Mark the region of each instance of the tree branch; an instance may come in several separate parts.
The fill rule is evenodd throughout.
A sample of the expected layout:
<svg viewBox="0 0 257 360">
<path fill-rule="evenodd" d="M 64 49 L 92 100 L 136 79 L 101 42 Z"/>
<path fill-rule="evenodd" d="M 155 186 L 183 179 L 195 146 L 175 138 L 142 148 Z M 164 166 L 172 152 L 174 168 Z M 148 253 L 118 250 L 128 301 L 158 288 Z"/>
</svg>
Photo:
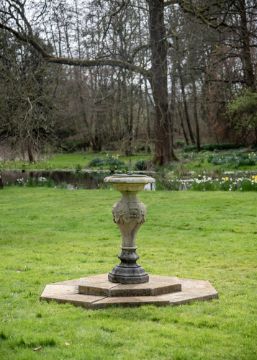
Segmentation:
<svg viewBox="0 0 257 360">
<path fill-rule="evenodd" d="M 53 63 L 69 65 L 86 67 L 103 66 L 110 66 L 117 67 L 129 70 L 140 74 L 148 78 L 152 77 L 151 76 L 151 71 L 145 69 L 141 67 L 121 60 L 111 59 L 101 59 L 87 60 L 72 58 L 61 57 L 47 56 L 46 61 Z"/>
<path fill-rule="evenodd" d="M 149 79 L 152 75 L 150 70 L 145 69 L 142 67 L 125 61 L 114 59 L 95 59 L 91 60 L 87 59 L 83 59 L 64 57 L 59 57 L 50 55 L 38 41 L 34 37 L 21 33 L 6 25 L 0 23 L 0 29 L 3 29 L 9 32 L 16 37 L 19 41 L 29 44 L 42 56 L 44 60 L 50 63 L 78 66 L 84 67 L 107 66 L 117 67 L 129 70 L 140 74 Z"/>
</svg>

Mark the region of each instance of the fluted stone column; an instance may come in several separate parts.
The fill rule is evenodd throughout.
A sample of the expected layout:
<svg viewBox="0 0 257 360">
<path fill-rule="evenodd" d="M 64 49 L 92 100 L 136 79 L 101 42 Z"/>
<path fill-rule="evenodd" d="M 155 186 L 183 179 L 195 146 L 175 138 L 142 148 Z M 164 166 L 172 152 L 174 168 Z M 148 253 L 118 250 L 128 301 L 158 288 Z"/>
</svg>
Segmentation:
<svg viewBox="0 0 257 360">
<path fill-rule="evenodd" d="M 141 266 L 137 262 L 139 257 L 136 252 L 137 249 L 135 240 L 137 232 L 142 224 L 144 223 L 146 214 L 146 207 L 137 197 L 137 192 L 144 189 L 145 184 L 155 182 L 153 178 L 147 176 L 133 175 L 116 175 L 105 178 L 105 182 L 110 182 L 114 187 L 122 193 L 122 197 L 120 201 L 115 204 L 112 211 L 114 221 L 119 227 L 122 237 L 121 252 L 119 256 L 121 263 L 113 268 L 108 277 L 111 282 L 127 284 L 131 284 L 144 283 L 149 281 L 149 276 Z"/>
</svg>

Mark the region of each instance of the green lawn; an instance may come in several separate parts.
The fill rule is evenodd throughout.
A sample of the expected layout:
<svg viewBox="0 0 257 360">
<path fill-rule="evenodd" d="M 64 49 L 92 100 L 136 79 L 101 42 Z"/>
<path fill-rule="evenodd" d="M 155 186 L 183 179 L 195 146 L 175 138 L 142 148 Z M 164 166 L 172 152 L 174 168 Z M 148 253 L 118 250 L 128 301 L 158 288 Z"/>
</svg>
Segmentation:
<svg viewBox="0 0 257 360">
<path fill-rule="evenodd" d="M 120 195 L 116 191 L 104 190 L 86 190 L 72 191 L 61 189 L 7 187 L 0 191 L 0 272 L 1 276 L 0 297 L 0 360 L 61 359 L 77 360 L 106 359 L 207 360 L 211 359 L 256 360 L 257 356 L 257 300 L 256 295 L 257 273 L 257 242 L 256 193 L 200 192 L 144 192 L 140 197 L 148 207 L 148 219 L 138 233 L 138 250 L 142 265 L 149 273 L 210 280 L 219 292 L 220 299 L 175 307 L 112 308 L 94 311 L 54 303 L 40 302 L 39 297 L 46 283 L 53 282 L 107 272 L 117 263 L 116 254 L 119 250 L 120 238 L 118 230 L 112 221 L 111 208 Z"/>
<path fill-rule="evenodd" d="M 113 156 L 124 162 L 128 168 L 133 170 L 135 163 L 141 160 L 152 160 L 152 154 L 138 153 L 132 156 L 125 156 L 117 152 L 102 152 L 98 153 L 90 152 L 82 152 L 80 153 L 59 153 L 46 156 L 45 160 L 41 160 L 31 164 L 23 161 L 0 161 L 0 169 L 44 169 L 48 170 L 55 169 L 76 169 L 80 168 L 84 169 L 89 168 L 90 162 L 94 159 L 107 159 L 107 156 Z M 183 174 L 184 172 L 193 171 L 199 173 L 206 171 L 210 173 L 215 171 L 220 172 L 227 171 L 250 170 L 257 171 L 257 164 L 253 165 L 236 165 L 233 161 L 233 157 L 239 156 L 243 154 L 252 154 L 256 157 L 256 152 L 245 149 L 241 150 L 233 150 L 213 152 L 208 151 L 196 152 L 185 152 L 181 150 L 176 151 L 177 156 L 180 161 L 171 163 L 167 168 L 174 171 L 178 174 Z M 228 161 L 227 163 L 219 164 L 214 164 L 209 161 L 212 156 L 220 158 L 225 157 Z M 92 169 L 109 169 L 108 165 L 101 167 L 96 167 Z"/>
<path fill-rule="evenodd" d="M 0 161 L 0 169 L 38 169 L 44 169 L 48 170 L 53 169 L 75 169 L 79 166 L 84 169 L 88 167 L 88 165 L 93 159 L 97 158 L 106 159 L 108 153 L 104 152 L 100 153 L 88 152 L 82 153 L 59 153 L 52 155 L 47 156 L 45 160 L 42 160 L 31 164 L 27 162 L 19 161 Z M 151 155 L 146 154 L 142 153 L 136 154 L 132 156 L 123 156 L 116 152 L 109 152 L 108 155 L 111 156 L 118 157 L 118 159 L 125 162 L 129 166 L 131 162 L 132 167 L 138 160 L 147 160 L 151 158 Z"/>
</svg>

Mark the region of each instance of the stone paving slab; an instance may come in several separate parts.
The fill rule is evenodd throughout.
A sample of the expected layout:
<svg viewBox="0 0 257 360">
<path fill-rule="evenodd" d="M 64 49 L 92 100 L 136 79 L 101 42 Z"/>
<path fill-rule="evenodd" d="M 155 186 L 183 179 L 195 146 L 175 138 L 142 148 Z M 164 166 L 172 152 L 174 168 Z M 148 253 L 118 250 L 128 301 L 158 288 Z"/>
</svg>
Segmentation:
<svg viewBox="0 0 257 360">
<path fill-rule="evenodd" d="M 210 283 L 209 281 L 189 279 L 177 279 L 181 285 L 181 291 L 155 296 L 100 296 L 79 294 L 79 285 L 82 281 L 86 282 L 89 278 L 93 283 L 93 277 L 79 279 L 66 281 L 48 285 L 45 288 L 40 299 L 49 301 L 51 300 L 63 303 L 69 303 L 91 309 L 96 309 L 114 306 L 137 306 L 151 304 L 161 306 L 186 304 L 195 301 L 203 301 L 218 298 L 218 294 L 214 287 Z M 108 274 L 97 276 L 100 283 Z M 172 277 L 163 277 L 165 279 Z"/>
<path fill-rule="evenodd" d="M 90 296 L 78 294 L 78 286 L 63 284 L 59 283 L 57 284 L 51 284 L 46 286 L 40 298 L 42 300 L 50 301 L 52 300 L 56 301 L 60 303 L 70 303 L 77 306 L 81 306 L 87 308 L 92 308 L 93 303 L 95 302 L 103 299 L 103 297 L 97 296 Z"/>
<path fill-rule="evenodd" d="M 195 301 L 200 301 L 209 300 L 213 299 L 218 298 L 218 294 L 215 288 L 211 285 L 209 281 L 200 280 L 186 279 L 180 279 L 182 286 L 182 291 L 171 294 L 164 295 L 160 296 L 161 298 L 169 301 L 171 305 L 179 305 L 189 303 Z"/>
<path fill-rule="evenodd" d="M 96 309 L 104 308 L 114 306 L 128 306 L 133 307 L 137 306 L 148 305 L 165 306 L 170 305 L 170 303 L 169 299 L 164 299 L 159 296 L 131 296 L 127 297 L 121 296 L 123 297 L 106 297 L 94 303 L 93 306 Z"/>
</svg>

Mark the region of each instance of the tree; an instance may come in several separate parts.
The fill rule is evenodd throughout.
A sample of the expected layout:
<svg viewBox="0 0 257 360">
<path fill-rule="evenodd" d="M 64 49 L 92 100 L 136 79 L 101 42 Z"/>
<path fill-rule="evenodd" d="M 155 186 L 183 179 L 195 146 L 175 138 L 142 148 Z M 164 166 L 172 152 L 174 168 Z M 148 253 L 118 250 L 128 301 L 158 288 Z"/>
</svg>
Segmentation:
<svg viewBox="0 0 257 360">
<path fill-rule="evenodd" d="M 242 67 L 241 71 L 243 75 L 242 79 L 237 79 L 238 83 L 243 83 L 252 90 L 256 90 L 256 75 L 254 71 L 254 63 L 253 59 L 254 55 L 253 50 L 257 48 L 256 41 L 256 21 L 257 13 L 256 2 L 253 0 L 232 0 L 228 1 L 222 0 L 217 1 L 215 0 L 208 1 L 207 5 L 197 1 L 180 0 L 179 3 L 183 11 L 207 26 L 219 32 L 221 36 L 219 42 L 227 47 L 226 58 L 235 57 L 240 60 Z"/>
<path fill-rule="evenodd" d="M 24 0 L 3 0 L 0 5 L 0 28 L 15 36 L 17 40 L 31 45 L 47 63 L 61 64 L 64 69 L 71 65 L 80 69 L 77 83 L 80 87 L 78 92 L 85 126 L 85 133 L 91 133 L 92 137 L 91 141 L 100 146 L 99 141 L 105 130 L 95 125 L 105 123 L 110 128 L 112 114 L 116 113 L 120 130 L 114 129 L 120 135 L 126 129 L 128 150 L 130 153 L 134 135 L 139 130 L 135 122 L 136 111 L 140 112 L 141 105 L 134 106 L 136 92 L 144 94 L 144 104 L 147 117 L 147 134 L 151 133 L 149 124 L 152 102 L 155 112 L 154 123 L 155 163 L 164 164 L 175 158 L 173 147 L 174 132 L 178 126 L 182 129 L 186 142 L 196 143 L 199 149 L 203 132 L 202 127 L 208 123 L 204 118 L 213 119 L 212 123 L 218 123 L 228 100 L 244 86 L 256 91 L 256 7 L 253 0 L 211 0 L 207 2 L 203 0 L 111 0 L 107 1 L 99 0 L 53 0 L 49 2 L 35 0 L 29 4 Z M 97 107 L 89 111 L 91 121 L 84 107 L 91 107 L 82 95 L 81 80 L 85 81 L 86 77 L 99 84 L 98 90 L 86 84 L 97 103 L 103 107 L 103 98 L 115 99 L 113 109 L 96 117 Z M 99 83 L 105 83 L 104 76 L 112 77 L 111 85 L 114 90 L 113 94 Z M 122 103 L 121 107 L 116 106 L 118 97 Z M 100 89 L 101 96 L 95 96 Z M 214 132 L 209 120 L 209 128 Z M 121 100 L 125 96 L 128 101 Z M 104 101 L 105 106 L 109 101 Z"/>
<path fill-rule="evenodd" d="M 152 55 L 151 58 L 151 69 L 137 65 L 135 59 L 128 61 L 112 58 L 105 58 L 85 59 L 66 57 L 49 54 L 43 41 L 39 40 L 36 36 L 31 24 L 26 16 L 26 2 L 21 0 L 5 0 L 0 9 L 0 13 L 2 14 L 0 27 L 14 35 L 20 41 L 31 44 L 40 54 L 44 60 L 50 63 L 88 67 L 101 66 L 110 66 L 119 67 L 139 74 L 147 78 L 151 84 L 156 113 L 155 120 L 155 162 L 159 164 L 164 164 L 169 162 L 174 156 L 171 138 L 171 121 L 168 100 L 167 77 L 167 46 L 165 37 L 164 14 L 164 10 L 165 2 L 161 0 L 148 0 L 149 12 L 150 46 Z M 138 5 L 135 1 L 124 1 L 118 2 L 114 1 L 110 1 L 112 12 L 109 16 L 111 20 L 114 17 L 124 8 Z"/>
<path fill-rule="evenodd" d="M 51 93 L 51 87 L 54 80 L 54 76 L 51 67 L 47 66 L 37 55 L 33 47 L 18 43 L 12 39 L 9 34 L 0 30 L 0 67 L 1 71 L 0 82 L 1 95 L 0 104 L 1 109 L 0 116 L 0 138 L 11 138 L 16 145 L 19 145 L 24 158 L 28 158 L 30 162 L 33 162 L 35 153 L 47 140 L 51 139 L 53 126 L 52 115 L 52 111 L 53 107 Z"/>
<path fill-rule="evenodd" d="M 180 27 L 176 34 L 181 51 L 176 54 L 184 53 L 179 62 L 186 70 L 181 72 L 186 83 L 191 77 L 193 101 L 193 105 L 197 101 L 201 100 L 202 115 L 207 119 L 211 135 L 217 141 L 234 141 L 233 122 L 229 121 L 226 111 L 226 104 L 244 88 L 256 91 L 256 68 L 257 55 L 256 51 L 257 47 L 256 40 L 257 9 L 254 0 L 240 0 L 222 1 L 211 0 L 207 1 L 179 1 L 183 14 L 179 23 Z M 190 89 L 187 85 L 187 95 L 185 101 L 188 107 Z M 196 98 L 194 94 L 197 89 L 200 97 Z M 193 81 L 198 86 L 194 90 Z M 196 120 L 196 136 L 198 126 Z M 175 30 L 173 25 L 173 36 Z M 197 114 L 194 108 L 193 113 Z"/>
</svg>

